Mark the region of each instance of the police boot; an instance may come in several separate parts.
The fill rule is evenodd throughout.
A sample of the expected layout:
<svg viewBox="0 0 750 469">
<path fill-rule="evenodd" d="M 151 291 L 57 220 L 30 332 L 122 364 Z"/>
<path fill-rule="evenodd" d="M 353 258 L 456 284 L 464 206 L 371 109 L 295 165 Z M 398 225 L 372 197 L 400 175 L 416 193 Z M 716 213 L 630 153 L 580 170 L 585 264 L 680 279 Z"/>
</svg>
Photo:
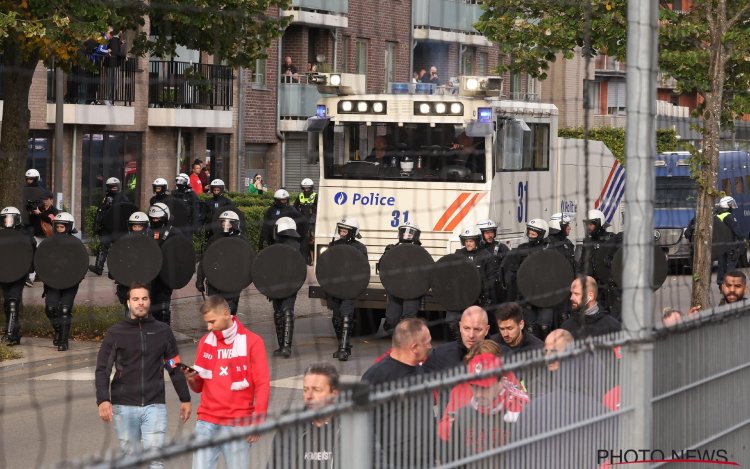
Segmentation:
<svg viewBox="0 0 750 469">
<path fill-rule="evenodd" d="M 278 347 L 277 349 L 273 351 L 273 356 L 283 356 L 282 352 L 283 348 L 284 328 L 283 330 L 284 322 L 284 315 L 283 311 L 274 311 L 274 322 L 277 339 Z"/>
<path fill-rule="evenodd" d="M 99 248 L 94 265 L 90 265 L 88 269 L 97 275 L 102 275 L 105 262 L 106 262 L 108 252 L 108 248 L 101 244 Z"/>
<path fill-rule="evenodd" d="M 285 358 L 289 358 L 291 355 L 291 348 L 293 336 L 294 328 L 294 314 L 292 310 L 285 310 L 284 312 L 282 334 L 282 341 L 280 351 L 280 355 Z"/>
<path fill-rule="evenodd" d="M 10 346 L 20 345 L 20 338 L 19 311 L 19 304 L 18 300 L 12 299 L 6 300 L 6 313 L 7 323 L 5 339 L 5 343 Z"/>
<path fill-rule="evenodd" d="M 332 356 L 340 361 L 347 361 L 351 355 L 351 348 L 350 339 L 353 328 L 353 323 L 352 319 L 348 317 L 344 317 L 341 326 L 341 335 L 339 341 L 339 349 Z"/>
<path fill-rule="evenodd" d="M 53 328 L 54 333 L 53 336 L 53 345 L 58 346 L 61 340 L 61 329 L 60 320 L 58 316 L 58 311 L 57 307 L 48 305 L 45 308 L 45 313 L 49 320 Z"/>
<path fill-rule="evenodd" d="M 68 344 L 72 320 L 72 307 L 64 304 L 61 308 L 61 312 L 59 320 L 61 332 L 60 336 L 60 340 L 58 344 L 58 351 L 67 351 L 69 348 L 69 344 Z"/>
</svg>

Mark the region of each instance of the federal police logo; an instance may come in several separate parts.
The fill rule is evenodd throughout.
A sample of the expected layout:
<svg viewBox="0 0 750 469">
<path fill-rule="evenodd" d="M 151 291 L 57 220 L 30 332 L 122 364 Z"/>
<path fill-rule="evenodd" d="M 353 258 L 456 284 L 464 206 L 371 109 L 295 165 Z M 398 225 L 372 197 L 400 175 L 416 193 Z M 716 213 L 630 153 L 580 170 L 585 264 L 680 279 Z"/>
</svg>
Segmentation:
<svg viewBox="0 0 750 469">
<path fill-rule="evenodd" d="M 342 191 L 343 192 L 339 192 L 334 195 L 334 202 L 338 205 L 344 205 L 347 201 L 348 197 L 346 193 Z"/>
</svg>

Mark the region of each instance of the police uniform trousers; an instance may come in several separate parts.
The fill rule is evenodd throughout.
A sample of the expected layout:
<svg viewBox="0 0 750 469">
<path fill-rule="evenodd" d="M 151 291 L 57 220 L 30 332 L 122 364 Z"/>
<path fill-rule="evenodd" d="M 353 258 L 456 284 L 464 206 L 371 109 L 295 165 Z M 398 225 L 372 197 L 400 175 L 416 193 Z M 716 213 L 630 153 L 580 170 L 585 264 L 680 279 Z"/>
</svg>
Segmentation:
<svg viewBox="0 0 750 469">
<path fill-rule="evenodd" d="M 170 313 L 171 299 L 173 289 L 170 288 L 158 277 L 152 281 L 150 292 L 151 304 L 151 315 L 157 320 L 169 324 L 171 320 L 171 311 Z"/>
<path fill-rule="evenodd" d="M 20 326 L 19 321 L 20 309 L 22 302 L 23 290 L 25 286 L 26 277 L 23 277 L 16 281 L 11 283 L 0 283 L 3 292 L 5 317 L 5 333 L 18 339 L 20 335 Z M 15 316 L 11 324 L 11 312 L 10 308 L 12 302 L 15 306 Z"/>
<path fill-rule="evenodd" d="M 78 284 L 72 287 L 64 289 L 56 289 L 45 285 L 44 288 L 45 305 L 49 307 L 67 307 L 72 310 L 75 298 L 80 284 Z"/>
<path fill-rule="evenodd" d="M 421 301 L 421 297 L 413 299 L 401 299 L 389 294 L 387 297 L 387 303 L 385 317 L 386 321 L 384 327 L 387 330 L 392 330 L 402 319 L 409 318 L 413 318 L 417 317 Z"/>
<path fill-rule="evenodd" d="M 736 269 L 738 262 L 738 251 L 734 249 L 730 249 L 730 250 L 721 255 L 718 259 L 717 278 L 717 283 L 720 287 L 723 282 L 725 276 L 727 272 L 731 271 Z"/>
</svg>

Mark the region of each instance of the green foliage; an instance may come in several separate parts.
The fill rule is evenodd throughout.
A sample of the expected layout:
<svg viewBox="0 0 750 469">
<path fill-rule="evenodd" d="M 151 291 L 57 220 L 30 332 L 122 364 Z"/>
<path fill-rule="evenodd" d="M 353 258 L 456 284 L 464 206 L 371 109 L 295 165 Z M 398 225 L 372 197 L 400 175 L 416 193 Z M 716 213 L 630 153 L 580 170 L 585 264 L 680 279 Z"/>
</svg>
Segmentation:
<svg viewBox="0 0 750 469">
<path fill-rule="evenodd" d="M 232 201 L 243 213 L 245 217 L 245 225 L 243 229 L 243 233 L 254 247 L 258 246 L 265 212 L 273 203 L 273 195 L 267 193 L 262 195 L 239 192 L 228 192 L 223 194 Z M 193 236 L 194 247 L 197 253 L 202 252 L 205 247 L 206 240 L 203 234 Z M 210 195 L 203 194 L 199 197 L 206 202 L 210 199 Z M 297 194 L 290 194 L 292 201 Z"/>
<path fill-rule="evenodd" d="M 4 344 L 0 344 L 0 362 L 7 360 L 22 358 L 22 354 L 11 347 Z"/>
<path fill-rule="evenodd" d="M 91 253 L 94 255 L 98 252 L 100 241 L 99 237 L 93 233 L 94 229 L 94 223 L 96 214 L 98 207 L 96 206 L 90 206 L 84 211 L 83 230 L 89 237 L 88 245 Z"/>
<path fill-rule="evenodd" d="M 101 340 L 107 329 L 116 323 L 124 319 L 124 307 L 119 304 L 106 306 L 84 305 L 78 304 L 74 305 L 71 332 L 71 338 L 82 340 Z M 45 314 L 43 305 L 24 305 L 20 320 L 20 328 L 25 336 L 52 337 L 52 328 Z"/>
<path fill-rule="evenodd" d="M 596 140 L 604 143 L 618 160 L 621 164 L 625 164 L 625 128 L 601 127 L 590 129 L 588 137 L 591 140 Z M 656 131 L 657 148 L 657 152 L 661 152 L 674 151 L 678 149 L 678 143 L 675 131 L 671 129 L 660 129 Z M 558 132 L 558 137 L 567 138 L 580 139 L 584 138 L 584 128 L 561 128 Z"/>
</svg>

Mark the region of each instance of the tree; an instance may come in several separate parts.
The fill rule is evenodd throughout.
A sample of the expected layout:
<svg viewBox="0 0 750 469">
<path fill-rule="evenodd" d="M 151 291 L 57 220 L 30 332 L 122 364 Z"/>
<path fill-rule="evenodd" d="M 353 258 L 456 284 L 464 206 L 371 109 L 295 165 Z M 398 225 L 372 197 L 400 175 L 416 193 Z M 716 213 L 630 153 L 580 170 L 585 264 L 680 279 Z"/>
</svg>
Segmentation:
<svg viewBox="0 0 750 469">
<path fill-rule="evenodd" d="M 68 70 L 74 65 L 87 65 L 87 59 L 80 51 L 85 41 L 93 39 L 101 40 L 102 33 L 110 28 L 116 31 L 137 31 L 131 50 L 132 54 L 166 56 L 173 55 L 177 45 L 209 53 L 233 66 L 249 66 L 264 55 L 272 39 L 280 35 L 288 22 L 287 18 L 267 16 L 267 12 L 274 7 L 286 8 L 290 0 L 180 0 L 175 2 L 130 0 L 111 2 L 83 0 L 0 0 L 0 53 L 2 57 L 2 77 L 4 96 L 4 106 L 0 136 L 0 198 L 4 205 L 18 205 L 21 201 L 21 189 L 27 154 L 27 141 L 30 122 L 28 99 L 34 71 L 39 61 Z"/>
<path fill-rule="evenodd" d="M 709 306 L 709 297 L 713 210 L 716 192 L 720 129 L 722 125 L 730 125 L 736 117 L 748 111 L 748 92 L 750 81 L 750 0 L 692 0 L 689 10 L 672 11 L 672 0 L 660 0 L 659 68 L 676 80 L 678 91 L 696 92 L 703 102 L 695 112 L 703 118 L 704 151 L 693 156 L 694 175 L 700 187 L 696 223 L 692 305 Z M 485 11 L 475 27 L 499 46 L 501 51 L 510 57 L 509 63 L 501 65 L 501 71 L 511 70 L 526 73 L 544 79 L 550 63 L 558 57 L 571 58 L 580 51 L 591 55 L 604 54 L 623 60 L 626 52 L 627 23 L 626 0 L 591 0 L 587 2 L 547 0 L 484 0 Z"/>
</svg>

